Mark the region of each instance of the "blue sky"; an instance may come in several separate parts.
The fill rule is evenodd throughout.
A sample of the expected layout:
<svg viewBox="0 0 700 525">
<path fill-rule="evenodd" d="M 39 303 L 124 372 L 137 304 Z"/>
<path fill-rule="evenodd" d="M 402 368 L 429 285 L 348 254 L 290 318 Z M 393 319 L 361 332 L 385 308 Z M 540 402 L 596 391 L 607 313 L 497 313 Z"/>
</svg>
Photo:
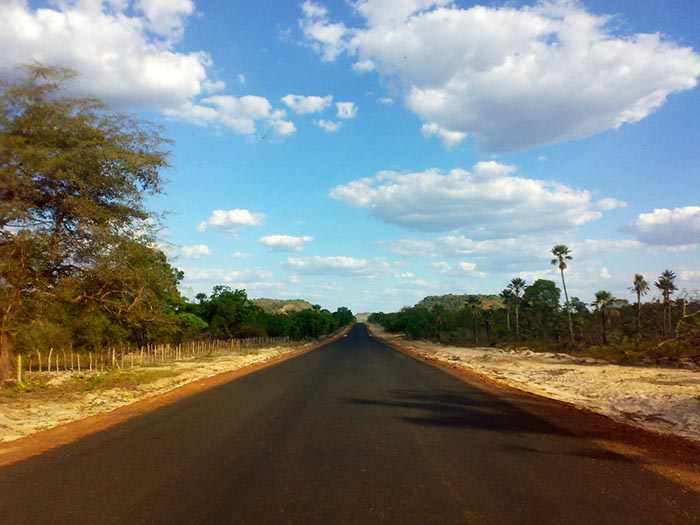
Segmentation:
<svg viewBox="0 0 700 525">
<path fill-rule="evenodd" d="M 0 67 L 33 61 L 70 66 L 82 74 L 73 89 L 160 123 L 174 143 L 166 193 L 151 200 L 152 209 L 167 213 L 159 242 L 186 276 L 181 289 L 190 297 L 219 283 L 247 290 L 250 297 L 304 298 L 330 309 L 348 305 L 353 311 L 394 311 L 430 295 L 448 293 L 499 293 L 513 277 L 559 279 L 548 252 L 554 244 L 568 244 L 574 256 L 566 275 L 570 294 L 589 302 L 600 288 L 627 299 L 634 273 L 642 273 L 651 283 L 666 267 L 676 271 L 681 294 L 700 290 L 700 7 L 695 0 L 526 1 L 370 0 L 343 1 L 65 0 L 49 2 L 0 0 Z"/>
</svg>

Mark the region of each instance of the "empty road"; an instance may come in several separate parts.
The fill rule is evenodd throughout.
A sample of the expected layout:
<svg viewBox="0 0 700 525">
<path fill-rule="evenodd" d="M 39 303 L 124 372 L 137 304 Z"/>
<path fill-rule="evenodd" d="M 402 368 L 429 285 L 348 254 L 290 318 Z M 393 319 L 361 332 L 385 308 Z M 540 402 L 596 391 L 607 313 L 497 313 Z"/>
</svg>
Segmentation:
<svg viewBox="0 0 700 525">
<path fill-rule="evenodd" d="M 4 524 L 69 523 L 169 524 L 280 523 L 384 523 L 565 524 L 700 523 L 700 496 L 643 469 L 634 462 L 605 451 L 444 372 L 395 351 L 370 338 L 363 325 L 356 325 L 347 337 L 305 355 L 243 377 L 41 455 L 0 469 L 0 522 Z"/>
</svg>

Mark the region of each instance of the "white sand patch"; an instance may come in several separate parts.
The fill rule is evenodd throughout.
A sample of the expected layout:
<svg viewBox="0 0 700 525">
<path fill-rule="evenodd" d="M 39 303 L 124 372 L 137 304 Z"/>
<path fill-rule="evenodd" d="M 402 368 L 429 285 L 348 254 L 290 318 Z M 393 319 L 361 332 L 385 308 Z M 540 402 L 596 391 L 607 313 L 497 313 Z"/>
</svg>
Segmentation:
<svg viewBox="0 0 700 525">
<path fill-rule="evenodd" d="M 658 432 L 675 434 L 700 443 L 700 371 L 668 368 L 635 366 L 620 366 L 589 358 L 578 358 L 563 354 L 539 353 L 526 350 L 504 350 L 492 348 L 460 348 L 418 341 L 401 340 L 400 345 L 421 355 L 468 369 L 525 391 L 566 402 L 607 416 L 613 419 Z M 373 327 L 379 338 L 396 341 L 398 336 L 384 333 Z"/>
</svg>

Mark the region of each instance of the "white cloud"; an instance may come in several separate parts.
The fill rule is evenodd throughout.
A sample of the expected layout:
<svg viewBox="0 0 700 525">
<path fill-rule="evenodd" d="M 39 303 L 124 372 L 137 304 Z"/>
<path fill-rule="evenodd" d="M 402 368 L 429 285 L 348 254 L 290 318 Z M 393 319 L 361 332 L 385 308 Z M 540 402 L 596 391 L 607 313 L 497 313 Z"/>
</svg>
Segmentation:
<svg viewBox="0 0 700 525">
<path fill-rule="evenodd" d="M 318 275 L 333 275 L 375 277 L 378 273 L 387 271 L 390 267 L 389 263 L 383 259 L 361 259 L 345 256 L 330 256 L 326 257 L 318 256 L 303 258 L 288 258 L 283 265 L 288 269 L 298 273 Z"/>
<path fill-rule="evenodd" d="M 33 9 L 24 0 L 6 0 L 0 3 L 0 18 L 3 22 L 0 34 L 0 67 L 10 67 L 35 60 L 48 64 L 57 64 L 73 68 L 81 74 L 75 81 L 74 89 L 80 94 L 96 95 L 114 105 L 127 108 L 147 108 L 161 110 L 181 106 L 193 98 L 213 89 L 221 88 L 222 84 L 208 78 L 207 69 L 211 64 L 209 56 L 203 52 L 182 53 L 175 50 L 174 43 L 180 39 L 187 18 L 193 11 L 194 5 L 188 0 L 169 2 L 150 0 L 139 0 L 135 5 L 137 14 L 129 14 L 127 2 L 74 1 L 54 2 L 52 7 Z"/>
<path fill-rule="evenodd" d="M 700 206 L 688 206 L 672 209 L 659 208 L 650 213 L 639 214 L 623 231 L 634 234 L 638 240 L 648 245 L 673 246 L 695 245 L 700 244 Z"/>
<path fill-rule="evenodd" d="M 333 97 L 330 95 L 324 97 L 316 96 L 305 96 L 289 94 L 281 99 L 284 104 L 297 114 L 301 115 L 321 112 L 328 108 L 332 103 Z"/>
<path fill-rule="evenodd" d="M 466 132 L 447 130 L 435 123 L 427 123 L 422 126 L 422 132 L 425 137 L 436 136 L 440 138 L 445 148 L 449 150 L 459 145 L 467 136 Z"/>
<path fill-rule="evenodd" d="M 228 95 L 217 95 L 205 98 L 197 103 L 187 102 L 178 108 L 165 110 L 167 115 L 185 120 L 195 124 L 204 126 L 209 125 L 224 126 L 242 135 L 252 135 L 258 131 L 257 123 L 261 122 L 278 136 L 287 136 L 296 132 L 296 127 L 292 122 L 285 120 L 286 115 L 284 110 L 274 110 L 267 98 L 250 95 L 239 97 Z"/>
<path fill-rule="evenodd" d="M 251 257 L 251 254 L 244 252 L 237 251 L 232 253 L 231 256 L 234 259 L 247 259 Z"/>
<path fill-rule="evenodd" d="M 208 281 L 233 285 L 240 288 L 244 288 L 251 284 L 258 284 L 266 282 L 274 278 L 274 274 L 264 269 L 260 268 L 241 270 L 237 270 L 217 268 L 201 269 L 203 268 L 184 268 L 185 278 L 186 282 Z"/>
<path fill-rule="evenodd" d="M 391 105 L 395 102 L 394 101 L 392 98 L 388 97 L 383 97 L 379 98 L 379 100 L 380 103 L 386 105 Z"/>
<path fill-rule="evenodd" d="M 458 276 L 456 277 L 467 275 L 475 277 L 485 277 L 485 273 L 477 270 L 477 265 L 472 262 L 460 261 L 455 264 L 453 264 L 444 261 L 440 262 L 430 263 L 429 266 L 437 273 L 441 275 Z"/>
<path fill-rule="evenodd" d="M 515 167 L 491 161 L 476 163 L 471 172 L 461 169 L 455 169 L 446 174 L 436 169 L 415 173 L 380 172 L 374 178 L 364 178 L 333 188 L 329 196 L 355 206 L 367 208 L 370 214 L 387 223 L 406 228 L 429 232 L 461 230 L 472 238 L 509 237 L 538 232 L 556 232 L 567 231 L 603 216 L 598 203 L 594 202 L 590 192 L 571 188 L 559 183 L 514 176 Z M 604 208 L 608 209 L 610 204 L 607 200 Z"/>
<path fill-rule="evenodd" d="M 170 117 L 201 125 L 224 126 L 239 134 L 252 135 L 260 122 L 280 138 L 296 132 L 294 124 L 286 120 L 284 111 L 273 109 L 267 98 L 256 96 L 211 95 L 224 89 L 224 82 L 211 77 L 209 70 L 213 66 L 210 56 L 203 51 L 181 52 L 177 49 L 185 30 L 187 21 L 195 12 L 194 2 L 190 0 L 79 0 L 51 1 L 48 7 L 32 9 L 26 0 L 0 0 L 0 19 L 2 23 L 0 34 L 0 66 L 9 68 L 33 61 L 70 67 L 80 74 L 69 87 L 72 94 L 96 96 L 118 109 L 159 111 Z M 237 75 L 240 84 L 246 81 L 244 75 Z"/>
<path fill-rule="evenodd" d="M 303 250 L 305 243 L 311 242 L 313 238 L 309 236 L 269 235 L 271 236 L 265 236 L 260 238 L 259 241 L 266 246 L 274 251 L 285 252 L 300 252 Z"/>
<path fill-rule="evenodd" d="M 263 222 L 266 216 L 261 213 L 253 213 L 246 209 L 219 210 L 213 210 L 211 215 L 206 221 L 202 221 L 198 226 L 198 231 L 203 231 L 210 226 L 218 230 L 235 234 L 247 226 L 260 226 Z"/>
<path fill-rule="evenodd" d="M 337 117 L 341 119 L 354 119 L 357 115 L 357 109 L 356 105 L 352 102 L 336 102 L 337 113 Z"/>
<path fill-rule="evenodd" d="M 610 279 L 611 277 L 611 275 L 609 271 L 606 267 L 603 267 L 600 272 L 599 276 L 603 279 Z"/>
<path fill-rule="evenodd" d="M 325 61 L 334 61 L 347 47 L 347 41 L 349 34 L 345 25 L 341 23 L 334 23 L 330 22 L 327 9 L 318 3 L 307 0 L 302 5 L 302 11 L 305 17 L 299 22 L 302 30 L 310 45 Z"/>
<path fill-rule="evenodd" d="M 576 241 L 569 244 L 572 252 L 576 253 L 577 258 L 588 258 L 600 255 L 627 252 L 644 248 L 644 244 L 638 241 L 626 239 L 625 240 L 613 239 L 586 239 L 582 241 Z"/>
<path fill-rule="evenodd" d="M 179 40 L 184 30 L 185 21 L 194 11 L 195 8 L 193 0 L 136 0 L 135 7 L 139 10 L 143 12 L 147 20 L 147 25 L 148 29 L 162 36 L 166 36 L 171 38 L 175 37 Z"/>
<path fill-rule="evenodd" d="M 359 28 L 331 22 L 327 9 L 307 1 L 301 28 L 308 43 L 326 60 L 334 60 L 343 52 L 354 58 L 354 69 L 374 70 L 387 81 L 401 87 L 406 106 L 430 126 L 425 131 L 453 147 L 458 140 L 471 135 L 483 151 L 495 152 L 518 150 L 536 145 L 582 138 L 639 121 L 664 104 L 669 95 L 696 87 L 700 73 L 700 55 L 689 47 L 682 47 L 657 34 L 618 34 L 610 17 L 587 12 L 582 3 L 568 0 L 551 0 L 517 8 L 508 3 L 500 7 L 473 6 L 466 9 L 446 0 L 363 0 L 352 4 L 364 22 Z"/>
<path fill-rule="evenodd" d="M 338 131 L 342 126 L 342 124 L 337 122 L 332 121 L 323 119 L 315 120 L 314 123 L 319 127 L 326 131 L 328 133 L 333 133 Z"/>
<path fill-rule="evenodd" d="M 200 244 L 189 246 L 188 245 L 182 246 L 181 250 L 183 258 L 192 259 L 198 259 L 204 256 L 209 255 L 212 253 L 211 249 L 206 245 Z"/>
<path fill-rule="evenodd" d="M 685 281 L 689 281 L 700 280 L 700 270 L 681 270 L 679 274 L 680 280 Z"/>
</svg>

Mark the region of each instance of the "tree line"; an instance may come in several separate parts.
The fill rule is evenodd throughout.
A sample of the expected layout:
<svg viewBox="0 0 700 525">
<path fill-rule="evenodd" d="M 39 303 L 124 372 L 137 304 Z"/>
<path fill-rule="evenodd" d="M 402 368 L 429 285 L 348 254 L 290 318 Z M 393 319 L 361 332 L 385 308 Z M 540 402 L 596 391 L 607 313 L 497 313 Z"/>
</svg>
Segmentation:
<svg viewBox="0 0 700 525">
<path fill-rule="evenodd" d="M 4 72 L 0 80 L 0 384 L 9 378 L 12 353 L 49 346 L 88 350 L 114 345 L 141 345 L 195 338 L 262 336 L 318 337 L 355 318 L 345 307 L 332 314 L 320 307 L 286 316 L 265 312 L 248 299 L 245 291 L 216 286 L 211 294 L 191 303 L 182 297 L 177 287 L 184 274 L 172 266 L 154 239 L 159 218 L 145 207 L 146 199 L 163 191 L 161 171 L 168 166 L 170 144 L 159 127 L 125 114 L 114 112 L 98 99 L 66 95 L 65 89 L 76 74 L 68 69 L 33 64 L 16 71 Z"/>
<path fill-rule="evenodd" d="M 562 289 L 553 280 L 539 279 L 530 284 L 520 277 L 514 277 L 497 296 L 474 295 L 432 297 L 393 313 L 373 313 L 368 321 L 379 324 L 391 332 L 404 332 L 408 337 L 428 339 L 460 344 L 489 345 L 506 343 L 524 344 L 553 349 L 578 349 L 614 347 L 620 357 L 634 360 L 650 354 L 681 356 L 700 356 L 700 293 L 684 292 L 678 297 L 673 297 L 678 290 L 675 271 L 665 269 L 653 283 L 661 298 L 647 303 L 641 300 L 653 287 L 642 274 L 635 274 L 628 289 L 633 299 L 615 297 L 609 290 L 596 291 L 592 302 L 587 304 L 577 297 L 569 297 L 566 286 L 565 271 L 573 259 L 571 251 L 566 245 L 556 245 L 551 251 L 553 264 L 559 269 Z"/>
</svg>

